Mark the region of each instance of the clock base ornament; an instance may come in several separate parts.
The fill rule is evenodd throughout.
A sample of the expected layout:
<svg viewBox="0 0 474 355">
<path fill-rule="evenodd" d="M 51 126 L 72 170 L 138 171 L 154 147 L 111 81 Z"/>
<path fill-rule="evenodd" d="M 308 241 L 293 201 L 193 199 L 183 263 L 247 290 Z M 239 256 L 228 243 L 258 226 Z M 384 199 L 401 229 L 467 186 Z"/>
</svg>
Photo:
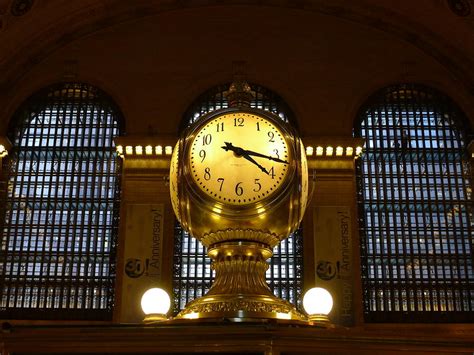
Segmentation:
<svg viewBox="0 0 474 355">
<path fill-rule="evenodd" d="M 212 268 L 217 272 L 213 285 L 206 295 L 190 302 L 183 311 L 178 314 L 177 319 L 227 319 L 235 321 L 246 321 L 264 319 L 283 319 L 303 321 L 307 320 L 306 316 L 301 313 L 291 304 L 273 295 L 265 279 L 265 273 L 268 268 L 267 259 L 272 256 L 272 250 L 269 245 L 249 240 L 232 240 L 211 245 L 208 254 L 213 259 Z"/>
<path fill-rule="evenodd" d="M 194 319 L 206 319 L 210 321 L 226 318 L 235 321 L 261 321 L 265 319 L 286 320 L 292 322 L 307 321 L 306 317 L 288 302 L 274 296 L 266 282 L 265 275 L 273 248 L 290 235 L 300 225 L 308 200 L 308 171 L 304 147 L 295 130 L 278 116 L 265 110 L 239 107 L 231 107 L 207 113 L 184 131 L 173 152 L 170 170 L 170 193 L 173 209 L 184 230 L 208 248 L 208 255 L 213 260 L 212 267 L 216 273 L 214 283 L 206 295 L 191 302 L 176 316 L 177 320 Z"/>
</svg>

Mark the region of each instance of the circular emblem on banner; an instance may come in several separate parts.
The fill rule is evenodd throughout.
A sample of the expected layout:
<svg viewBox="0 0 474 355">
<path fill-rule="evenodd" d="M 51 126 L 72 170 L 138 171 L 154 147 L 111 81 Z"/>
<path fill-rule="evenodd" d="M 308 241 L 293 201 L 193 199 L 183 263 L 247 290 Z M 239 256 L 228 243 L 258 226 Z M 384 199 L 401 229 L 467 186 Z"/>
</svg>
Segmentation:
<svg viewBox="0 0 474 355">
<path fill-rule="evenodd" d="M 145 269 L 141 260 L 140 259 L 128 258 L 126 262 L 125 267 L 125 271 L 126 275 L 132 278 L 137 278 L 144 274 Z"/>
<path fill-rule="evenodd" d="M 336 269 L 333 264 L 332 262 L 326 261 L 319 261 L 316 268 L 316 272 L 319 278 L 320 278 L 327 281 L 333 279 L 336 274 Z"/>
</svg>

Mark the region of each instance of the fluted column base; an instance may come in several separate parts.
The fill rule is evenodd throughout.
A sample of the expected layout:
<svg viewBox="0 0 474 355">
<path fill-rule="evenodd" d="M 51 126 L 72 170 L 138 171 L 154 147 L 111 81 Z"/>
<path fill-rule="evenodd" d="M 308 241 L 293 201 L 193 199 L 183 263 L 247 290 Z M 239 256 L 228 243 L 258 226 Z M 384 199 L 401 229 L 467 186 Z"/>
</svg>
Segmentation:
<svg viewBox="0 0 474 355">
<path fill-rule="evenodd" d="M 268 268 L 267 259 L 272 256 L 272 251 L 268 245 L 250 241 L 233 241 L 217 243 L 209 247 L 209 255 L 213 260 L 212 267 L 217 272 L 213 285 L 207 294 L 189 303 L 184 310 L 180 312 L 176 318 L 181 319 L 196 319 L 213 318 L 220 319 L 224 318 L 235 321 L 244 321 L 262 318 L 296 320 L 304 321 L 308 319 L 291 304 L 273 295 L 265 280 L 265 273 Z"/>
</svg>

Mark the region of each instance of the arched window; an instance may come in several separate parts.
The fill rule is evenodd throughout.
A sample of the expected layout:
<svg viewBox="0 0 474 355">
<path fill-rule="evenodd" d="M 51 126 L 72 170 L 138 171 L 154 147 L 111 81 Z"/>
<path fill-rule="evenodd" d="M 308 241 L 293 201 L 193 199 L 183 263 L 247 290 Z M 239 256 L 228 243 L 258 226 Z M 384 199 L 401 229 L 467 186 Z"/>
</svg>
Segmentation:
<svg viewBox="0 0 474 355">
<path fill-rule="evenodd" d="M 33 95 L 18 109 L 10 123 L 8 136 L 13 146 L 9 160 L 3 169 L 8 188 L 2 194 L 2 232 L 0 256 L 0 274 L 1 294 L 0 319 L 111 319 L 114 300 L 115 258 L 118 227 L 120 191 L 119 187 L 120 167 L 115 152 L 113 138 L 121 133 L 121 116 L 118 109 L 104 93 L 89 85 L 74 83 L 65 83 L 49 87 Z"/>
<path fill-rule="evenodd" d="M 176 313 L 192 300 L 205 294 L 211 286 L 214 274 L 210 267 L 211 262 L 207 255 L 207 251 L 198 241 L 190 237 L 177 222 L 175 230 L 174 277 L 174 309 Z M 302 267 L 303 263 L 302 250 L 302 232 L 301 228 L 273 249 L 273 257 L 269 260 L 270 266 L 266 275 L 267 281 L 275 295 L 295 304 L 300 303 L 302 288 Z M 181 129 L 182 130 L 200 118 L 204 114 L 219 109 L 229 107 L 223 93 L 229 89 L 230 83 L 212 88 L 199 97 L 195 101 L 185 113 Z M 279 96 L 265 88 L 254 84 L 249 84 L 256 95 L 250 107 L 263 109 L 272 112 L 291 124 L 295 125 L 293 113 Z"/>
<path fill-rule="evenodd" d="M 388 87 L 376 93 L 361 110 L 355 134 L 365 138 L 365 153 L 358 161 L 358 196 L 360 223 L 363 294 L 366 322 L 461 322 L 474 320 L 473 227 L 470 162 L 467 148 L 469 129 L 465 117 L 448 97 L 438 91 L 419 85 L 406 84 Z"/>
</svg>

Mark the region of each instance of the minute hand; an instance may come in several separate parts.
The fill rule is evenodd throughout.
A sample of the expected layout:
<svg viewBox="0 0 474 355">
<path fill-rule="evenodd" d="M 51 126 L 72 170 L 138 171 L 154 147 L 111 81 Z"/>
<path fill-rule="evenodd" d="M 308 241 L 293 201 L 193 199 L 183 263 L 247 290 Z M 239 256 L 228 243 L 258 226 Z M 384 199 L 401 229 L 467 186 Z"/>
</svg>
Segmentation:
<svg viewBox="0 0 474 355">
<path fill-rule="evenodd" d="M 290 164 L 288 162 L 281 159 L 266 155 L 256 152 L 249 150 L 243 150 L 243 154 L 260 157 L 268 159 L 273 161 L 282 163 L 286 164 Z"/>
</svg>

